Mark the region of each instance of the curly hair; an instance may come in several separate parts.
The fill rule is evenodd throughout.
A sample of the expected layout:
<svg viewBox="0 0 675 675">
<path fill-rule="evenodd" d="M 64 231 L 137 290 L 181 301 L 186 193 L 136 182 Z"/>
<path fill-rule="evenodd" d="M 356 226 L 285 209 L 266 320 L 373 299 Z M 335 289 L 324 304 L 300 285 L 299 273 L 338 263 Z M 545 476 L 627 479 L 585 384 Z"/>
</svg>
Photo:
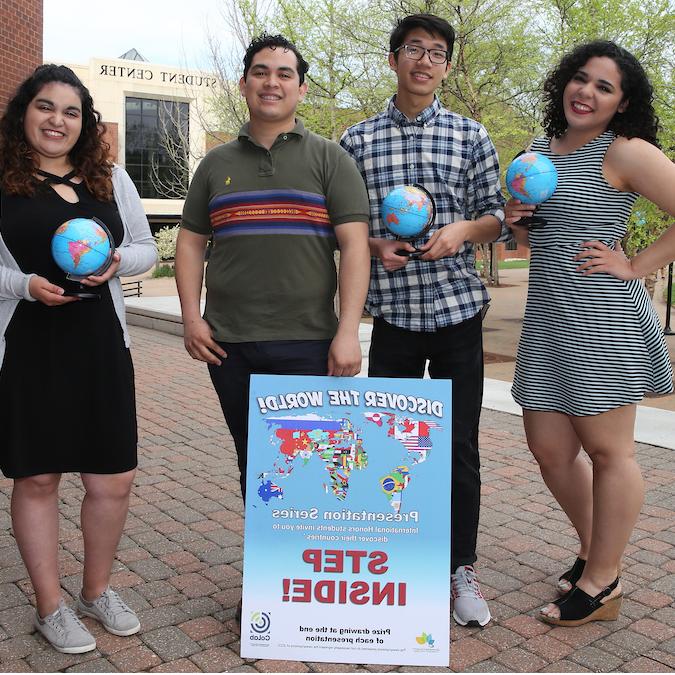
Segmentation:
<svg viewBox="0 0 675 675">
<path fill-rule="evenodd" d="M 272 35 L 264 32 L 252 40 L 247 49 L 243 61 L 244 65 L 243 78 L 245 81 L 251 67 L 254 56 L 263 49 L 268 48 L 272 49 L 281 48 L 285 51 L 291 51 L 295 54 L 297 61 L 297 69 L 299 77 L 299 84 L 302 85 L 305 79 L 305 75 L 309 69 L 309 65 L 299 51 L 296 45 L 280 34 Z"/>
<path fill-rule="evenodd" d="M 7 193 L 32 197 L 39 183 L 34 175 L 39 166 L 37 154 L 27 141 L 24 128 L 24 119 L 28 106 L 45 85 L 55 82 L 72 86 L 78 93 L 82 107 L 82 128 L 79 138 L 69 154 L 69 160 L 93 196 L 100 201 L 110 201 L 112 197 L 112 164 L 109 158 L 110 145 L 103 139 L 105 128 L 100 113 L 94 109 L 92 98 L 88 90 L 69 67 L 47 64 L 37 67 L 32 75 L 19 86 L 0 121 L 0 185 Z"/>
<path fill-rule="evenodd" d="M 593 57 L 609 57 L 615 62 L 621 75 L 621 86 L 624 101 L 629 101 L 625 111 L 616 113 L 607 127 L 618 135 L 628 138 L 639 137 L 657 146 L 658 119 L 653 108 L 653 88 L 641 64 L 631 53 L 610 41 L 592 41 L 578 46 L 564 56 L 556 68 L 549 73 L 544 84 L 544 129 L 549 136 L 559 138 L 564 134 L 568 126 L 563 107 L 563 93 L 566 86 L 578 71 L 582 67 Z"/>
</svg>

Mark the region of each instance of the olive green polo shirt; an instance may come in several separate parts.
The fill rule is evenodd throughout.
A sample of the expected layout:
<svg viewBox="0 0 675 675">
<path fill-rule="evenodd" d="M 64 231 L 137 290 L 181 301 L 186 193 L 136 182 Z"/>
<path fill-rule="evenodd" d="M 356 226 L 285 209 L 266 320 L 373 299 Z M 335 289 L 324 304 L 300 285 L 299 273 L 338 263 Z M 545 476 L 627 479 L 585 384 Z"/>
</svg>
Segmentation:
<svg viewBox="0 0 675 675">
<path fill-rule="evenodd" d="M 333 254 L 336 244 L 334 228 L 348 222 L 368 222 L 369 204 L 363 180 L 353 160 L 336 144 L 307 130 L 298 120 L 294 129 L 279 136 L 269 150 L 255 142 L 244 125 L 237 139 L 211 150 L 199 165 L 191 182 L 183 211 L 182 226 L 196 233 L 213 236 L 213 246 L 206 272 L 206 308 L 204 316 L 218 341 L 235 342 L 287 340 L 332 339 L 337 325 L 334 307 L 336 272 Z"/>
</svg>

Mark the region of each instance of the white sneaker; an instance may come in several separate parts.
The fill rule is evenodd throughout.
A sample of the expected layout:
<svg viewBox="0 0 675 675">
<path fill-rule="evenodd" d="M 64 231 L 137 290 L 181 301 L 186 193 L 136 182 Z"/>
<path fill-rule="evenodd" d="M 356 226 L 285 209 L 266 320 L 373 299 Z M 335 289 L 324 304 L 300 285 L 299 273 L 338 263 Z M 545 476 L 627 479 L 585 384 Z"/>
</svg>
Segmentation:
<svg viewBox="0 0 675 675">
<path fill-rule="evenodd" d="M 78 618 L 73 610 L 61 599 L 57 608 L 53 613 L 41 618 L 36 610 L 34 621 L 35 628 L 59 652 L 69 654 L 78 654 L 93 651 L 96 647 L 96 642 L 94 638 L 84 625 Z"/>
<path fill-rule="evenodd" d="M 492 618 L 486 601 L 482 595 L 475 571 L 471 565 L 459 566 L 451 576 L 451 595 L 453 602 L 453 618 L 461 626 L 472 625 L 485 626 Z"/>
<path fill-rule="evenodd" d="M 91 602 L 84 600 L 80 592 L 77 603 L 77 614 L 91 617 L 99 621 L 108 632 L 120 636 L 127 636 L 137 633 L 140 629 L 140 622 L 134 612 L 123 601 L 117 593 L 108 587 L 97 599 Z"/>
</svg>

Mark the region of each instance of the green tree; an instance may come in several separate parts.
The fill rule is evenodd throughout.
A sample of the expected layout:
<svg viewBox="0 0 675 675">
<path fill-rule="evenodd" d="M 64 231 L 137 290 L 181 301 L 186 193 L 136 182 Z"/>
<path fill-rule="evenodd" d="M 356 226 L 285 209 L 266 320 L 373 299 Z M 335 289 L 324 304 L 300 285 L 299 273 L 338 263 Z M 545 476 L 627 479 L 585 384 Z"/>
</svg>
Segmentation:
<svg viewBox="0 0 675 675">
<path fill-rule="evenodd" d="M 265 30 L 276 8 L 276 0 L 227 0 L 221 4 L 221 16 L 225 30 L 218 26 L 210 27 L 207 33 L 207 42 L 213 70 L 218 82 L 209 105 L 209 114 L 217 120 L 216 128 L 219 136 L 226 135 L 235 136 L 248 118 L 247 106 L 239 91 L 239 81 L 243 71 L 243 54 L 253 38 Z M 222 40 L 223 33 L 232 39 Z"/>
</svg>

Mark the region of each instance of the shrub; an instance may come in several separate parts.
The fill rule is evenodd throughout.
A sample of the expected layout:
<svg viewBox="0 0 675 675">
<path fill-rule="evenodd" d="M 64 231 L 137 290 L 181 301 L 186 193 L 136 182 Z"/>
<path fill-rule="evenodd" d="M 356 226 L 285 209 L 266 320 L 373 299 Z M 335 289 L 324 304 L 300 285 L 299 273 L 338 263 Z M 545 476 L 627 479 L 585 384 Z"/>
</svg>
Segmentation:
<svg viewBox="0 0 675 675">
<path fill-rule="evenodd" d="M 175 273 L 173 265 L 166 265 L 160 264 L 155 267 L 152 273 L 152 278 L 174 277 Z"/>
<path fill-rule="evenodd" d="M 167 226 L 160 229 L 155 235 L 155 239 L 160 260 L 171 260 L 175 257 L 176 247 L 176 242 L 180 225 L 176 224 L 175 226 Z"/>
</svg>

